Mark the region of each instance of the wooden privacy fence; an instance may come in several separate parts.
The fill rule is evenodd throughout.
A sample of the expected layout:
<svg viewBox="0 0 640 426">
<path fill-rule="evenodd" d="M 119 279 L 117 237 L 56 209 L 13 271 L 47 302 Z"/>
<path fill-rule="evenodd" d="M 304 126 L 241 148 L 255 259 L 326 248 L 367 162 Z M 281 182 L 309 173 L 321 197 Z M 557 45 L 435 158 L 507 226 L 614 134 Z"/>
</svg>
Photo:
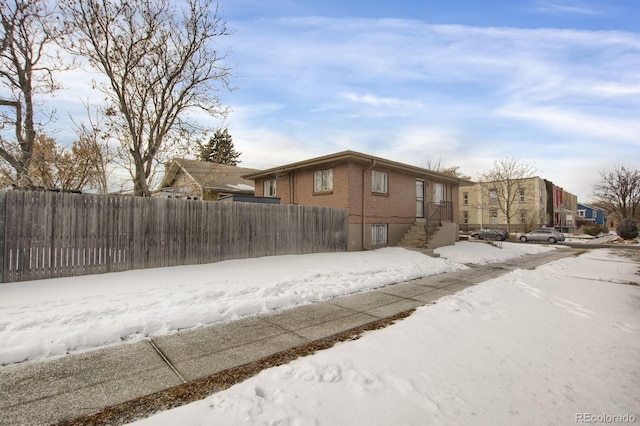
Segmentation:
<svg viewBox="0 0 640 426">
<path fill-rule="evenodd" d="M 207 263 L 230 259 L 347 250 L 348 211 L 344 209 L 302 206 L 228 202 L 212 202 L 134 197 L 23 191 L 0 192 L 0 251 L 1 283 L 169 266 Z"/>
</svg>

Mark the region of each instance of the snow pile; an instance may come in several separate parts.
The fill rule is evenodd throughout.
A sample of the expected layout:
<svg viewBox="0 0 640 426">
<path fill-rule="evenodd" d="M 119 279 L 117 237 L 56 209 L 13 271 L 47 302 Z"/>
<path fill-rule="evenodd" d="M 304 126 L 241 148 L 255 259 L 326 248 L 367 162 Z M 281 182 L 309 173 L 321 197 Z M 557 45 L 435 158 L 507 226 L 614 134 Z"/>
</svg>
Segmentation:
<svg viewBox="0 0 640 426">
<path fill-rule="evenodd" d="M 489 245 L 464 242 L 440 252 L 444 258 L 435 259 L 420 253 L 399 248 L 388 248 L 365 252 L 327 253 L 293 256 L 279 256 L 226 261 L 212 264 L 139 270 L 108 274 L 5 284 L 0 285 L 0 365 L 44 358 L 167 333 L 180 329 L 191 328 L 298 305 L 395 283 L 463 268 L 462 261 L 476 263 L 495 261 L 529 252 L 538 252 L 549 249 L 540 245 L 533 246 L 508 244 L 501 250 Z"/>
<path fill-rule="evenodd" d="M 519 270 L 445 298 L 436 304 L 418 309 L 412 316 L 389 327 L 365 334 L 362 338 L 263 372 L 253 378 L 201 401 L 153 416 L 135 424 L 144 425 L 274 424 L 321 425 L 345 424 L 362 425 L 402 424 L 409 425 L 572 424 L 589 419 L 626 419 L 632 422 L 640 421 L 640 377 L 637 373 L 640 350 L 640 287 L 613 282 L 639 282 L 636 263 L 614 257 L 605 249 L 564 259 L 532 270 Z"/>
</svg>

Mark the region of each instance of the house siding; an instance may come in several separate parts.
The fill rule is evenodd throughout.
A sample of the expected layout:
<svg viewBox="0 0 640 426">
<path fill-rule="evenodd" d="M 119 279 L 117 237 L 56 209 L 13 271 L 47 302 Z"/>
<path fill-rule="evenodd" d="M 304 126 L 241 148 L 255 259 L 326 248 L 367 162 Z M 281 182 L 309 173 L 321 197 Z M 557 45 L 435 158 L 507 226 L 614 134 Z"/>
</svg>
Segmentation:
<svg viewBox="0 0 640 426">
<path fill-rule="evenodd" d="M 185 174 L 181 169 L 176 175 L 172 185 L 178 193 L 184 194 L 185 197 L 189 197 L 193 198 L 202 199 L 203 197 L 202 191 L 198 185 L 193 182 L 190 177 Z"/>
<path fill-rule="evenodd" d="M 344 163 L 330 167 L 333 171 L 333 190 L 325 193 L 314 193 L 314 173 L 318 170 L 325 170 L 329 167 L 312 170 L 298 170 L 290 172 L 285 176 L 278 177 L 276 181 L 276 195 L 281 198 L 281 204 L 293 204 L 342 208 L 350 208 L 350 223 L 361 223 L 362 214 L 363 182 L 364 178 L 365 215 L 368 223 L 380 223 L 375 220 L 384 219 L 386 223 L 412 223 L 415 219 L 415 177 L 410 176 L 379 168 L 372 169 L 360 164 Z M 372 170 L 388 173 L 388 194 L 377 194 L 372 191 Z M 256 179 L 256 196 L 263 196 L 264 179 Z"/>
<path fill-rule="evenodd" d="M 592 207 L 578 203 L 577 206 L 578 211 L 584 211 L 584 217 L 577 217 L 577 221 L 584 221 L 591 222 L 597 225 L 607 226 L 607 222 L 606 213 L 601 209 Z"/>
</svg>

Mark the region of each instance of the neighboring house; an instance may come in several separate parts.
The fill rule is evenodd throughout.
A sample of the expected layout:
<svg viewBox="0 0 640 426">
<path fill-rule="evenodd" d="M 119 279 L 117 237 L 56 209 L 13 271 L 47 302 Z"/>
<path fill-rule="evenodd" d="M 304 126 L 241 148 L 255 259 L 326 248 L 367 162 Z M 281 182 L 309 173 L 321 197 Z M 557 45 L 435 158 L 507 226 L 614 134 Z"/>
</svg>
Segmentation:
<svg viewBox="0 0 640 426">
<path fill-rule="evenodd" d="M 545 226 L 566 228 L 574 228 L 576 224 L 575 220 L 577 209 L 577 197 L 556 186 L 551 182 L 539 177 L 530 177 L 511 184 L 508 192 L 505 182 L 472 182 L 468 184 L 463 183 L 460 189 L 460 215 L 461 229 L 466 231 L 483 228 L 496 228 L 507 229 L 507 210 L 510 214 L 510 232 L 525 232 L 536 228 Z"/>
<path fill-rule="evenodd" d="M 175 159 L 166 165 L 165 173 L 161 185 L 160 196 L 167 198 L 184 198 L 198 200 L 211 200 L 216 201 L 225 196 L 239 194 L 237 195 L 254 196 L 254 191 L 253 181 L 245 179 L 241 176 L 259 171 L 257 169 L 243 168 L 215 163 L 184 159 Z"/>
<path fill-rule="evenodd" d="M 602 225 L 603 227 L 607 227 L 607 216 L 606 211 L 600 208 L 578 203 L 577 218 L 580 221 L 590 222 L 596 225 Z"/>
<path fill-rule="evenodd" d="M 349 210 L 348 250 L 359 250 L 401 244 L 432 248 L 454 243 L 458 237 L 458 189 L 460 179 L 421 168 L 353 151 L 345 151 L 244 175 L 244 178 L 255 181 L 255 196 L 278 197 L 282 204 L 292 204 L 344 208 Z"/>
<path fill-rule="evenodd" d="M 566 191 L 562 188 L 555 185 L 549 181 L 545 181 L 547 186 L 548 202 L 548 212 L 552 213 L 552 222 L 548 224 L 564 232 L 574 232 L 577 227 L 577 211 L 578 207 L 577 196 Z"/>
</svg>

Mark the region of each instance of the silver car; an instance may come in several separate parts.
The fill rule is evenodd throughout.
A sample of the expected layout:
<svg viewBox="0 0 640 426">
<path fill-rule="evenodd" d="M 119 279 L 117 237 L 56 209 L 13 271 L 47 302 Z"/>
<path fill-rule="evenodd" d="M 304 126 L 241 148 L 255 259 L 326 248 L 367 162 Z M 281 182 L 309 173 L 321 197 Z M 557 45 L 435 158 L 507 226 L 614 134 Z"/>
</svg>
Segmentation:
<svg viewBox="0 0 640 426">
<path fill-rule="evenodd" d="M 555 243 L 558 241 L 564 241 L 565 239 L 564 235 L 552 228 L 542 228 L 523 234 L 519 236 L 520 241 L 524 242 L 531 241 L 546 241 L 550 243 Z"/>
</svg>

